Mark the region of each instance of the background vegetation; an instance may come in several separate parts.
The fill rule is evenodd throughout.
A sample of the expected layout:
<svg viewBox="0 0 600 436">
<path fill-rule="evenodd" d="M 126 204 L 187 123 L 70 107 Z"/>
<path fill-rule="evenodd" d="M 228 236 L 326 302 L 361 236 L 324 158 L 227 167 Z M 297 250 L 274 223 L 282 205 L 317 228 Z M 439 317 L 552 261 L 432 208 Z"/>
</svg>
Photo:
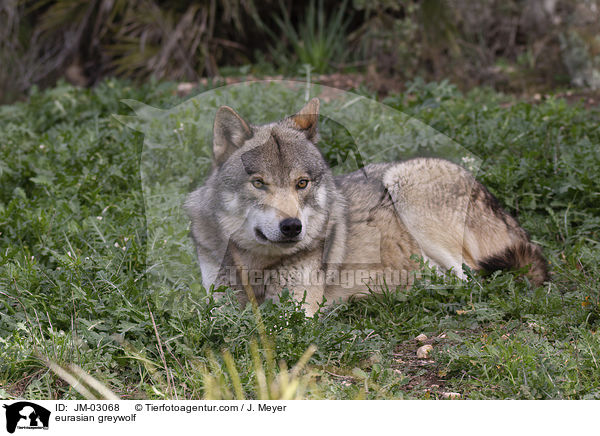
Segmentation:
<svg viewBox="0 0 600 436">
<path fill-rule="evenodd" d="M 161 1 L 155 0 L 5 0 L 0 6 L 0 101 L 11 101 L 21 96 L 33 85 L 49 86 L 62 76 L 77 85 L 94 85 L 108 75 L 126 76 L 141 81 L 150 78 L 191 81 L 221 75 L 274 74 L 297 75 L 304 64 L 321 73 L 346 72 L 369 73 L 368 81 L 400 84 L 419 75 L 427 80 L 450 79 L 464 89 L 483 84 L 517 92 L 545 90 L 558 84 L 600 88 L 600 11 L 597 0 L 572 1 L 566 0 L 487 0 L 476 2 L 461 0 L 349 0 L 342 2 L 327 0 L 294 1 L 286 0 Z"/>
</svg>

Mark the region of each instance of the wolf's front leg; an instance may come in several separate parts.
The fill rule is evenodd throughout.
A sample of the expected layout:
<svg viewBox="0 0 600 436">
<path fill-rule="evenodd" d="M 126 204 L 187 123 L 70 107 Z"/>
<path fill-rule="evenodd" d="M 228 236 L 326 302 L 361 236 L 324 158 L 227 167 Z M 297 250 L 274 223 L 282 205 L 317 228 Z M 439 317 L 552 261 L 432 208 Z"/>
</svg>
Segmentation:
<svg viewBox="0 0 600 436">
<path fill-rule="evenodd" d="M 324 298 L 325 280 L 325 272 L 323 271 L 319 262 L 317 260 L 299 265 L 291 265 L 281 268 L 279 272 L 279 279 L 276 286 L 267 286 L 265 298 L 270 298 L 278 301 L 280 292 L 285 288 L 287 288 L 295 301 L 303 302 L 302 306 L 307 316 L 312 317 L 317 311 Z"/>
<path fill-rule="evenodd" d="M 287 287 L 293 299 L 298 302 L 303 302 L 302 307 L 307 317 L 313 317 L 319 308 L 319 306 L 323 300 L 324 292 L 324 286 L 315 285 L 313 286 L 299 286 Z M 279 293 L 272 295 L 267 295 L 267 298 L 270 298 L 276 301 L 279 299 Z"/>
<path fill-rule="evenodd" d="M 301 287 L 297 289 L 291 290 L 293 297 L 296 301 L 300 301 L 304 300 L 302 308 L 303 308 L 307 317 L 313 317 L 319 308 L 319 305 L 322 303 L 324 294 L 324 285 L 314 285 L 312 286 Z"/>
<path fill-rule="evenodd" d="M 314 285 L 316 286 L 307 286 L 287 287 L 293 299 L 298 302 L 303 302 L 302 307 L 307 317 L 313 317 L 319 308 L 319 305 L 322 303 L 324 294 L 324 286 Z M 274 301 L 278 301 L 280 296 L 281 288 L 279 288 L 278 292 L 267 292 L 265 295 L 266 299 L 270 299 Z"/>
</svg>

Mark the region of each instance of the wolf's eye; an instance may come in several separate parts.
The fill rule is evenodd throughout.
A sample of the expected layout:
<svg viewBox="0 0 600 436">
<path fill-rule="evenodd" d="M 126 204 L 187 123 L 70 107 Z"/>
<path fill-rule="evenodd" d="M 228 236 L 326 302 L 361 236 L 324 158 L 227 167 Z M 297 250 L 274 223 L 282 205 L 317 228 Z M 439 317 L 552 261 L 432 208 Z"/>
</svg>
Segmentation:
<svg viewBox="0 0 600 436">
<path fill-rule="evenodd" d="M 254 187 L 258 189 L 262 189 L 263 188 L 265 184 L 263 180 L 261 179 L 255 179 L 251 180 L 251 182 Z"/>
<path fill-rule="evenodd" d="M 298 189 L 305 189 L 308 185 L 309 181 L 306 179 L 302 179 L 297 182 L 296 187 Z"/>
</svg>

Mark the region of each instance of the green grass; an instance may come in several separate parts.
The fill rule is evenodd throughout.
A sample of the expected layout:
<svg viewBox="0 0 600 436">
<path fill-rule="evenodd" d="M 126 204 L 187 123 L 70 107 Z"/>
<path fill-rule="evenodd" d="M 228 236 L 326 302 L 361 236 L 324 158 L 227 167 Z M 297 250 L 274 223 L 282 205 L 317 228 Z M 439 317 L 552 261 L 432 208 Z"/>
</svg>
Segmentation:
<svg viewBox="0 0 600 436">
<path fill-rule="evenodd" d="M 449 84 L 410 83 L 406 93 L 387 97 L 384 102 L 393 110 L 354 96 L 323 103 L 323 113 L 333 118 L 322 120 L 323 152 L 338 172 L 356 168 L 357 162 L 399 159 L 419 154 L 438 155 L 470 164 L 481 179 L 544 249 L 553 269 L 553 283 L 538 290 L 509 273 L 466 281 L 434 277 L 411 288 L 338 305 L 309 320 L 285 294 L 279 303 L 266 302 L 260 309 L 260 323 L 251 307 L 242 310 L 228 298 L 216 302 L 202 289 L 180 201 L 206 175 L 210 164 L 210 128 L 216 107 L 228 103 L 253 123 L 274 120 L 301 107 L 305 89 L 276 84 L 231 87 L 200 94 L 184 102 L 176 96 L 174 85 L 155 83 L 136 88 L 124 82 L 109 80 L 89 91 L 62 85 L 44 92 L 33 91 L 27 102 L 0 108 L 0 398 L 82 398 L 81 394 L 47 367 L 48 360 L 64 367 L 75 364 L 123 398 L 180 398 L 279 397 L 289 385 L 304 398 L 439 398 L 443 392 L 458 392 L 469 399 L 534 398 L 600 398 L 600 270 L 600 133 L 599 112 L 550 98 L 534 106 L 484 89 L 462 94 Z M 434 348 L 431 360 L 417 361 L 415 336 L 425 332 Z M 137 117 L 122 99 L 138 100 L 166 111 L 153 112 L 131 102 Z M 305 367 L 289 371 L 312 345 L 317 346 Z"/>
</svg>

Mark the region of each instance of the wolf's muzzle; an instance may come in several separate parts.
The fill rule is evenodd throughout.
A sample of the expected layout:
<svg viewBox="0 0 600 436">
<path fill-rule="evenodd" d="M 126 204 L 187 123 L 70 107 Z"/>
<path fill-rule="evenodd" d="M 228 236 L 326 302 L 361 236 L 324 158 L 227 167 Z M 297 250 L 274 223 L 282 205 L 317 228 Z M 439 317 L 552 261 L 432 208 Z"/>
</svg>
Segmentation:
<svg viewBox="0 0 600 436">
<path fill-rule="evenodd" d="M 282 234 L 288 238 L 292 238 L 297 236 L 301 233 L 302 229 L 302 223 L 299 219 L 295 218 L 286 218 L 280 222 L 279 227 Z"/>
</svg>

